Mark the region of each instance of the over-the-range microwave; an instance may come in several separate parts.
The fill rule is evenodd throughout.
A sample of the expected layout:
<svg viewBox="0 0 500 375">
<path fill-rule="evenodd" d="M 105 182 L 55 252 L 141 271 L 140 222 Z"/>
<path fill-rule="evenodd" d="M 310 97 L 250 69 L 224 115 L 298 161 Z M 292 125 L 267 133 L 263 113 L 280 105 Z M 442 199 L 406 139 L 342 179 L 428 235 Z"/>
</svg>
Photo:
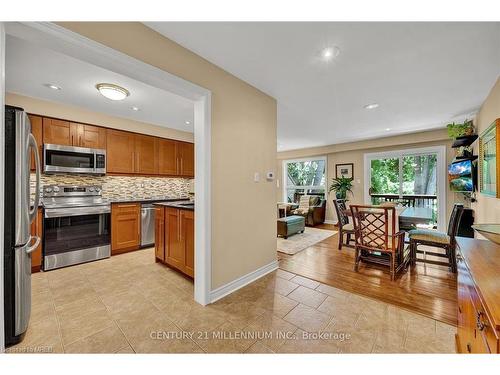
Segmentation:
<svg viewBox="0 0 500 375">
<path fill-rule="evenodd" d="M 104 175 L 106 172 L 106 150 L 71 146 L 51 144 L 45 144 L 43 157 L 44 163 L 44 173 L 72 173 L 91 174 Z"/>
</svg>

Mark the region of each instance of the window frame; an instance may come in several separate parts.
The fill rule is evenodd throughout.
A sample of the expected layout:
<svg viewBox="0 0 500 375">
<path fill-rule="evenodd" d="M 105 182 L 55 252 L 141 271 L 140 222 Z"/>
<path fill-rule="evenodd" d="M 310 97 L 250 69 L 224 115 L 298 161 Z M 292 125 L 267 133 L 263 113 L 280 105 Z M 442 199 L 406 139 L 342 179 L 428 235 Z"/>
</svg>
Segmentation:
<svg viewBox="0 0 500 375">
<path fill-rule="evenodd" d="M 292 189 L 307 189 L 324 190 L 324 196 L 326 200 L 327 194 L 328 164 L 328 160 L 326 155 L 321 156 L 308 157 L 300 158 L 283 160 L 282 165 L 282 196 L 283 202 L 287 202 L 287 190 Z M 308 161 L 324 161 L 325 168 L 324 171 L 325 181 L 324 186 L 318 185 L 305 185 L 301 186 L 297 185 L 287 185 L 288 178 L 287 169 L 288 164 L 302 162 L 306 162 Z"/>
</svg>

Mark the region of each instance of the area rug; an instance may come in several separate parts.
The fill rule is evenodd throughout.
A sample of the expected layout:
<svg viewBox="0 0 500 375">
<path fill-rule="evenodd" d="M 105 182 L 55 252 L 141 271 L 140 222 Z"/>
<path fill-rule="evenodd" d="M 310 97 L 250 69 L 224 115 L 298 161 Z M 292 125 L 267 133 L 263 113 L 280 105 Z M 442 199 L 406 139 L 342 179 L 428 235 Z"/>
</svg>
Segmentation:
<svg viewBox="0 0 500 375">
<path fill-rule="evenodd" d="M 298 233 L 288 237 L 288 240 L 280 237 L 277 238 L 277 251 L 284 253 L 291 255 L 295 254 L 307 248 L 332 236 L 337 233 L 337 231 L 333 231 L 321 229 L 306 227 L 304 233 Z"/>
</svg>

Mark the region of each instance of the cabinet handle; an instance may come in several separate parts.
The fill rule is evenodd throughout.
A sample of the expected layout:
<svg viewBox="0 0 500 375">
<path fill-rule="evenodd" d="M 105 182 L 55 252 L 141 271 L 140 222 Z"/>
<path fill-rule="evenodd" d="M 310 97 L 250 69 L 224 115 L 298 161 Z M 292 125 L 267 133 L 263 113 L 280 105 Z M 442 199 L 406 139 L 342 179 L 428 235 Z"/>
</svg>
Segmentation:
<svg viewBox="0 0 500 375">
<path fill-rule="evenodd" d="M 74 137 L 75 136 L 71 135 L 71 145 L 74 145 Z"/>
<path fill-rule="evenodd" d="M 83 145 L 81 140 L 81 136 L 79 136 L 79 145 L 82 146 Z"/>
<path fill-rule="evenodd" d="M 136 159 L 137 168 L 139 169 L 140 163 L 140 153 L 135 153 Z"/>
<path fill-rule="evenodd" d="M 471 344 L 469 343 L 467 343 L 466 348 L 468 353 L 471 353 Z"/>
</svg>

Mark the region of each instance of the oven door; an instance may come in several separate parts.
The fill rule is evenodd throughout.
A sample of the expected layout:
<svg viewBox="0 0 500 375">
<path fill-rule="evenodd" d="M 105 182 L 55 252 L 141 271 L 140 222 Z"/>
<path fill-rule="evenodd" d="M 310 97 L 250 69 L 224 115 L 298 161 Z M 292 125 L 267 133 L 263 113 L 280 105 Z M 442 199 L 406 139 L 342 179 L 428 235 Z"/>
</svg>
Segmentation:
<svg viewBox="0 0 500 375">
<path fill-rule="evenodd" d="M 110 206 L 96 206 L 91 207 L 57 208 L 45 209 L 44 226 L 44 247 L 43 245 L 44 256 L 43 269 L 48 270 L 110 257 L 110 241 L 111 237 Z"/>
<path fill-rule="evenodd" d="M 50 144 L 44 144 L 44 172 L 49 173 L 74 173 L 97 174 L 105 174 L 105 150 L 100 150 L 88 148 Z"/>
</svg>

